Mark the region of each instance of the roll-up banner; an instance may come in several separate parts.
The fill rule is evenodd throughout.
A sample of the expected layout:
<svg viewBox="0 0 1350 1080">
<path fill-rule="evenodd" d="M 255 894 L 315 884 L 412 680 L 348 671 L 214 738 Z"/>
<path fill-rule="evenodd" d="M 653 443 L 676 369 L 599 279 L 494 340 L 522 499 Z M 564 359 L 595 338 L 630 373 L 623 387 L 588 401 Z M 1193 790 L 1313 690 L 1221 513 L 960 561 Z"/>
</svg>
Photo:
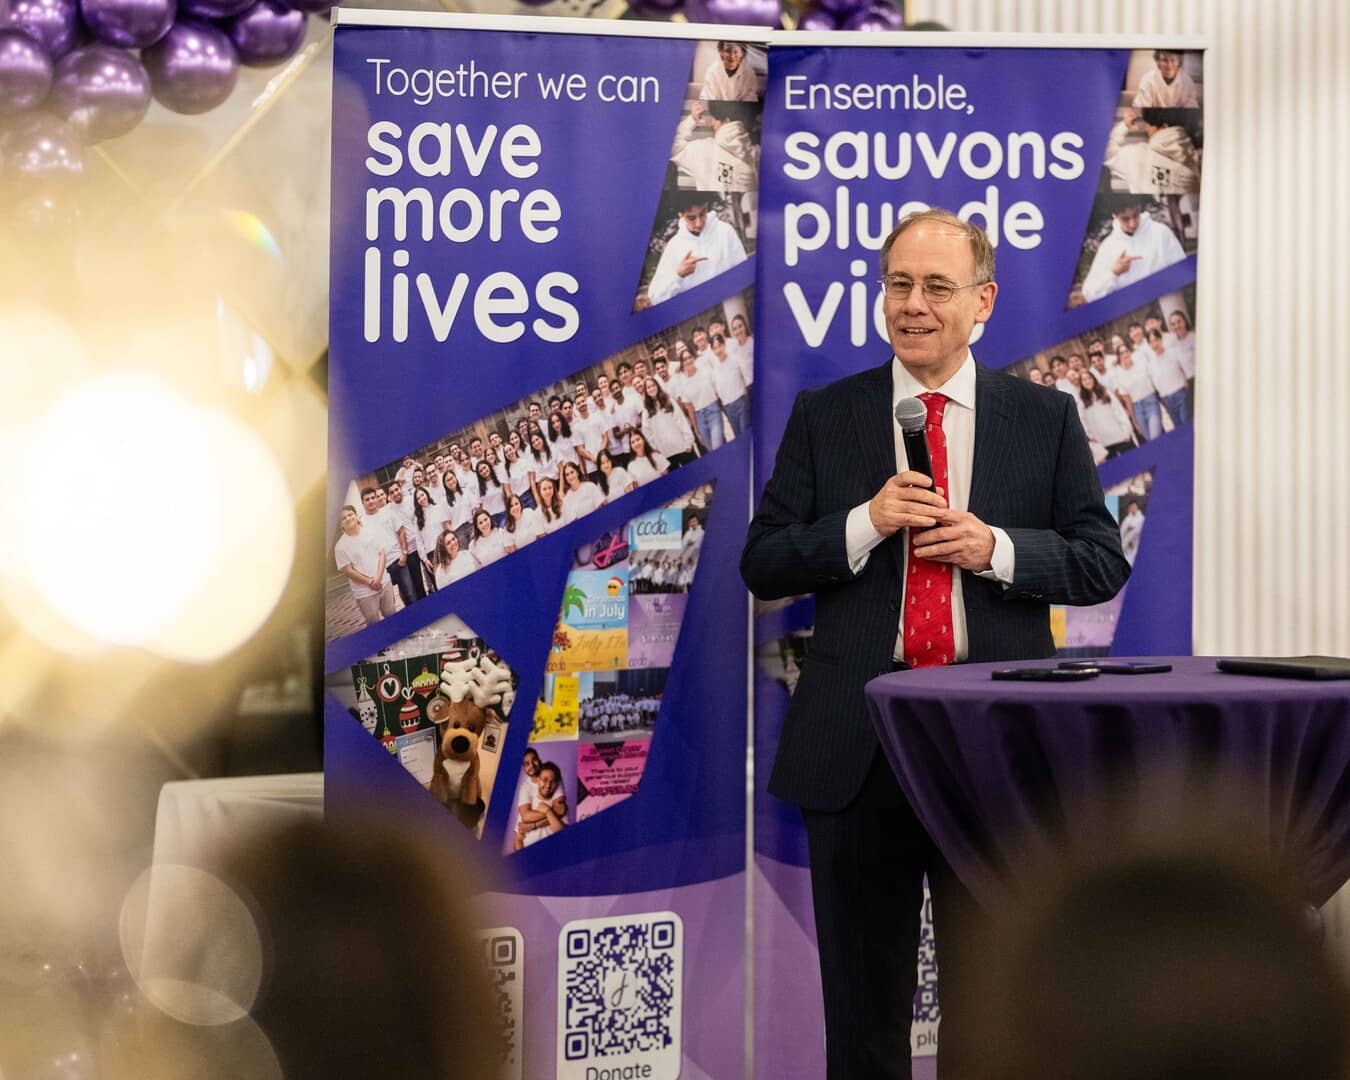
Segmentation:
<svg viewBox="0 0 1350 1080">
<path fill-rule="evenodd" d="M 505 1076 L 739 1077 L 746 1069 L 744 1003 L 753 984 L 754 1075 L 774 1079 L 823 1076 L 823 1030 L 804 840 L 798 813 L 762 790 L 784 711 L 812 637 L 809 598 L 756 611 L 753 980 L 746 968 L 746 604 L 736 567 L 751 497 L 751 412 L 757 487 L 768 475 L 794 394 L 888 358 L 876 261 L 881 240 L 906 210 L 938 204 L 984 225 L 998 249 L 998 308 L 971 345 L 978 360 L 1075 396 L 1134 575 L 1109 606 L 1054 611 L 1055 638 L 1064 656 L 1189 652 L 1195 276 L 1203 131 L 1200 43 L 918 35 L 776 35 L 726 28 L 342 11 L 336 21 L 333 134 L 326 762 L 330 814 L 384 800 L 414 829 L 472 836 L 506 884 L 484 898 L 483 948 L 510 1041 Z M 919 1055 L 935 1050 L 939 1012 L 932 935 L 924 933 L 913 1039 Z"/>
<path fill-rule="evenodd" d="M 326 751 L 327 811 L 337 816 L 377 799 L 397 808 L 404 828 L 473 838 L 504 884 L 483 897 L 483 946 L 508 1039 L 504 1077 L 736 1077 L 745 1071 L 748 607 L 736 560 L 747 528 L 759 141 L 766 59 L 763 36 L 719 41 L 717 29 L 342 11 L 337 21 L 334 58 Z M 390 934 L 418 934 L 390 911 Z"/>
<path fill-rule="evenodd" d="M 772 39 L 764 120 L 758 294 L 763 315 L 756 389 L 756 487 L 767 479 L 796 393 L 883 362 L 891 355 L 881 308 L 878 249 L 899 218 L 911 210 L 940 205 L 984 226 L 996 248 L 999 291 L 994 315 L 971 340 L 975 360 L 1074 396 L 1133 572 L 1126 589 L 1108 605 L 1053 610 L 1054 638 L 1062 656 L 1190 653 L 1195 289 L 1203 141 L 1203 55 L 1200 42 L 936 35 L 795 35 Z M 768 1080 L 808 1080 L 824 1075 L 823 1034 L 805 839 L 798 812 L 764 792 L 763 783 L 800 666 L 811 649 L 812 604 L 804 600 L 761 607 L 756 614 L 754 890 L 755 1074 Z M 911 1041 L 918 1056 L 936 1051 L 940 1002 L 931 928 L 925 918 Z"/>
</svg>

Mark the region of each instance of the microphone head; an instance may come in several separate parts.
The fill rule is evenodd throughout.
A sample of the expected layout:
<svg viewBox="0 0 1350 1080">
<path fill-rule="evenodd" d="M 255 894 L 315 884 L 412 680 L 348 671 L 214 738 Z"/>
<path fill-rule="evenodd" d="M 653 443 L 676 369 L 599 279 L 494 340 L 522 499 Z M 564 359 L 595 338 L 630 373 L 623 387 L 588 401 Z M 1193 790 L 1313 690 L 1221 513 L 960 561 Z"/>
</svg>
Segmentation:
<svg viewBox="0 0 1350 1080">
<path fill-rule="evenodd" d="M 926 405 L 916 397 L 905 397 L 898 401 L 894 410 L 894 416 L 902 431 L 909 432 L 923 431 L 926 426 L 928 413 Z"/>
</svg>

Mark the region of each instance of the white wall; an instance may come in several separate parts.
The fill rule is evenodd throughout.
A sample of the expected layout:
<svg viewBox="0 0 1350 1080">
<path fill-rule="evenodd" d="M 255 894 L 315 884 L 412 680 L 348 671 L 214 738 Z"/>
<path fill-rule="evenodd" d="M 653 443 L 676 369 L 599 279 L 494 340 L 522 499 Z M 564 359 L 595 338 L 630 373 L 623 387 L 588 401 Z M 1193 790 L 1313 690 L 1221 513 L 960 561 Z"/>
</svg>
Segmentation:
<svg viewBox="0 0 1350 1080">
<path fill-rule="evenodd" d="M 1200 653 L 1350 653 L 1350 281 L 1346 253 L 1350 248 L 1350 170 L 1336 159 L 1350 153 L 1350 4 L 1326 0 L 909 0 L 909 20 L 936 19 L 959 31 L 1205 35 L 1205 143 L 1197 330 L 1200 349 L 1196 433 L 1195 652 Z"/>
</svg>

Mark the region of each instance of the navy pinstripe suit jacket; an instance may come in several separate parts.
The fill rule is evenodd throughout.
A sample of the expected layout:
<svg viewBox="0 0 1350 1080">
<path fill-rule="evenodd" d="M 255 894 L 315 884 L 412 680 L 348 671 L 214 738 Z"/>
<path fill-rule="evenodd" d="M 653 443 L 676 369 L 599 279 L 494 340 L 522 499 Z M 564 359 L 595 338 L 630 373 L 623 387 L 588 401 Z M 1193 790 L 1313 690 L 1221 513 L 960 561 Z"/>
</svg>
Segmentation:
<svg viewBox="0 0 1350 1080">
<path fill-rule="evenodd" d="M 850 509 L 871 498 L 895 472 L 891 361 L 797 396 L 768 482 L 750 528 L 741 560 L 741 574 L 754 595 L 764 600 L 815 593 L 815 634 L 783 728 L 768 788 L 773 795 L 811 810 L 841 810 L 859 790 L 878 746 L 862 694 L 866 681 L 889 671 L 899 617 L 905 557 L 901 533 L 881 543 L 855 578 L 848 567 L 844 526 Z M 985 522 L 1006 529 L 1015 549 L 1014 582 L 1009 588 L 961 570 L 970 662 L 1049 657 L 1055 652 L 1048 618 L 1050 604 L 1088 605 L 1107 601 L 1121 589 L 1129 574 L 1116 523 L 1106 509 L 1096 470 L 1075 406 L 1068 395 L 977 365 L 976 434 L 968 510 Z"/>
</svg>

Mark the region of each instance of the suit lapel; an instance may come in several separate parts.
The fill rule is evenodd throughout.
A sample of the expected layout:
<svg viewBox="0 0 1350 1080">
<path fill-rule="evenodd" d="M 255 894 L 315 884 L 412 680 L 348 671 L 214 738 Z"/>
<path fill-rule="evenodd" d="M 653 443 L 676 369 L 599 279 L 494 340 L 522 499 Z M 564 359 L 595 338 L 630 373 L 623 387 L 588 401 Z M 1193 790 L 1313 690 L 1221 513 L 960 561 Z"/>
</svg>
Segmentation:
<svg viewBox="0 0 1350 1080">
<path fill-rule="evenodd" d="M 859 458 L 869 497 L 876 492 L 895 471 L 895 439 L 891 409 L 893 390 L 890 359 L 884 365 L 864 372 L 856 382 L 851 407 L 853 423 L 857 435 Z"/>
<path fill-rule="evenodd" d="M 885 363 L 864 373 L 857 383 L 852 404 L 853 420 L 858 437 L 859 459 L 869 499 L 896 473 L 895 429 L 891 406 L 894 390 L 892 372 L 892 362 L 889 358 Z M 895 564 L 899 578 L 903 583 L 906 553 L 903 544 L 891 538 L 883 542 Z"/>
<path fill-rule="evenodd" d="M 1000 475 L 1006 479 L 1007 458 L 1013 442 L 1015 430 L 1015 409 L 999 376 L 989 369 L 976 364 L 976 427 L 968 510 L 980 518 L 986 511 L 985 502 L 998 487 Z"/>
</svg>

